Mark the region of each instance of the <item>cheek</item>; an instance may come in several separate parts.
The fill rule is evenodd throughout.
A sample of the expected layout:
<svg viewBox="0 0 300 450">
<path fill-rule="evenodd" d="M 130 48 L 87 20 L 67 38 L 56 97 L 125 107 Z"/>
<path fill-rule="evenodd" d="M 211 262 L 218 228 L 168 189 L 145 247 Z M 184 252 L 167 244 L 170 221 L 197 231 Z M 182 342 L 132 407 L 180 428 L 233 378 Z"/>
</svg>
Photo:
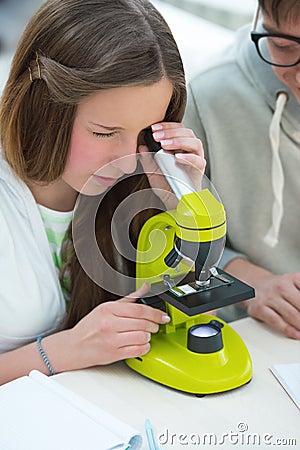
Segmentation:
<svg viewBox="0 0 300 450">
<path fill-rule="evenodd" d="M 282 71 L 282 69 L 278 70 L 280 69 L 274 66 L 272 66 L 272 68 L 278 78 L 281 79 Z"/>
<path fill-rule="evenodd" d="M 77 141 L 72 140 L 70 145 L 68 159 L 66 166 L 66 171 L 72 171 L 76 170 L 77 171 L 80 166 L 82 167 L 84 163 L 85 159 L 84 156 L 84 152 L 80 149 L 82 148 L 81 143 L 76 140 Z"/>
<path fill-rule="evenodd" d="M 90 174 L 94 172 L 102 162 L 103 156 L 99 143 L 95 142 L 93 138 L 78 135 L 74 133 L 71 138 L 68 160 L 66 166 L 66 172 L 80 173 L 84 172 Z"/>
<path fill-rule="evenodd" d="M 289 86 L 289 82 L 291 81 L 291 70 L 287 70 L 286 68 L 280 68 L 273 66 L 273 69 L 275 73 L 279 79 L 283 83 L 288 86 Z"/>
</svg>

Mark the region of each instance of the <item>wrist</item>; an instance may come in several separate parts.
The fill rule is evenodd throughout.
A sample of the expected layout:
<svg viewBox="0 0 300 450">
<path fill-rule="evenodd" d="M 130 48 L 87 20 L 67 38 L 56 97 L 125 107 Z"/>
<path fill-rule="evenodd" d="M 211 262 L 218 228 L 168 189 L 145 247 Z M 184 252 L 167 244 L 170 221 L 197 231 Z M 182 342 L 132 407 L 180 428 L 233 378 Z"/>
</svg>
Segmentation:
<svg viewBox="0 0 300 450">
<path fill-rule="evenodd" d="M 72 333 L 72 329 L 66 330 L 44 337 L 42 343 L 43 349 L 51 365 L 52 369 L 56 374 L 67 371 L 75 370 L 81 368 L 79 359 L 77 355 L 77 351 L 76 346 L 74 342 Z"/>
<path fill-rule="evenodd" d="M 268 278 L 273 276 L 272 272 L 264 268 L 254 264 L 247 260 L 240 258 L 235 258 L 228 263 L 225 268 L 225 271 L 244 282 L 256 288 L 259 284 Z"/>
<path fill-rule="evenodd" d="M 226 265 L 225 270 L 230 274 L 253 287 L 255 290 L 255 294 L 257 298 L 257 293 L 263 283 L 265 283 L 269 278 L 273 276 L 272 272 L 264 268 L 254 264 L 247 260 L 241 258 L 237 258 L 232 260 Z M 249 307 L 251 307 L 255 299 L 252 298 L 239 303 L 237 304 L 246 310 L 249 315 Z"/>
<path fill-rule="evenodd" d="M 43 361 L 48 370 L 50 375 L 54 375 L 56 374 L 45 352 L 42 345 L 42 336 L 39 336 L 37 339 L 37 344 L 38 350 Z"/>
</svg>

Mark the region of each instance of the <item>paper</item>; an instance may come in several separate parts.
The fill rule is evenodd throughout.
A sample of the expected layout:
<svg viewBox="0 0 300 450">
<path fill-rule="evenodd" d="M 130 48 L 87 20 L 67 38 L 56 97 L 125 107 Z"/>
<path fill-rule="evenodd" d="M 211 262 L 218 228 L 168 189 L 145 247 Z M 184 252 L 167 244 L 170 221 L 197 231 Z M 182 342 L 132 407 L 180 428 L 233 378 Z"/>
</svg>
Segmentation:
<svg viewBox="0 0 300 450">
<path fill-rule="evenodd" d="M 142 444 L 142 436 L 133 429 L 98 407 L 60 385 L 54 380 L 36 371 L 32 371 L 29 376 L 19 378 L 0 387 L 0 421 L 1 425 L 0 442 L 0 450 L 53 450 L 53 448 L 60 448 L 66 450 L 80 450 L 84 449 L 95 450 L 125 449 L 130 443 L 130 449 L 140 449 Z"/>
<path fill-rule="evenodd" d="M 277 379 L 282 386 L 293 401 L 300 410 L 300 363 L 292 363 L 290 364 L 283 364 L 273 365 L 270 370 Z"/>
</svg>

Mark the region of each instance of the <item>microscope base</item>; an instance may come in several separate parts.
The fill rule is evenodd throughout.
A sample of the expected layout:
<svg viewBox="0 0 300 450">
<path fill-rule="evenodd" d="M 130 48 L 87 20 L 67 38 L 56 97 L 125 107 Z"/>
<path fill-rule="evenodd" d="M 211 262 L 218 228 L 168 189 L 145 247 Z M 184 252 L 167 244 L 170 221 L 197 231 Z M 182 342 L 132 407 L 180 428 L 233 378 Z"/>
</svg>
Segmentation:
<svg viewBox="0 0 300 450">
<path fill-rule="evenodd" d="M 223 392 L 237 388 L 249 382 L 252 376 L 252 365 L 249 353 L 241 337 L 225 322 L 218 318 L 216 319 L 224 325 L 222 329 L 223 345 L 222 349 L 213 353 L 194 353 L 187 348 L 187 337 L 188 329 L 183 326 L 170 333 L 165 333 L 165 326 L 161 326 L 158 333 L 151 336 L 151 351 L 142 357 L 127 359 L 125 364 L 142 375 L 159 383 L 177 390 L 198 395 L 203 395 Z M 206 324 L 217 318 L 215 316 L 202 314 L 196 317 L 196 324 Z"/>
</svg>

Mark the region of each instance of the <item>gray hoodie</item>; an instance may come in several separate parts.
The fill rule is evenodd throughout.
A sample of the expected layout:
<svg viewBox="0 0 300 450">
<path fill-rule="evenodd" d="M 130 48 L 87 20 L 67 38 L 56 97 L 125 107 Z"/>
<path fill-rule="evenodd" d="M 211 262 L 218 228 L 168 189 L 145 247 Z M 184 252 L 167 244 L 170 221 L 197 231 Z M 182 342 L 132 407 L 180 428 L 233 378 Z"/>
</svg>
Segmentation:
<svg viewBox="0 0 300 450">
<path fill-rule="evenodd" d="M 208 164 L 207 171 L 219 194 L 227 212 L 228 228 L 227 248 L 224 253 L 222 261 L 223 266 L 234 257 L 244 255 L 255 264 L 262 266 L 277 274 L 300 271 L 300 239 L 299 235 L 300 213 L 300 107 L 292 93 L 276 76 L 271 66 L 263 62 L 257 54 L 254 45 L 250 40 L 248 25 L 238 31 L 234 47 L 191 81 L 188 94 L 188 103 L 184 120 L 185 125 L 193 129 L 197 136 L 202 140 Z"/>
</svg>

